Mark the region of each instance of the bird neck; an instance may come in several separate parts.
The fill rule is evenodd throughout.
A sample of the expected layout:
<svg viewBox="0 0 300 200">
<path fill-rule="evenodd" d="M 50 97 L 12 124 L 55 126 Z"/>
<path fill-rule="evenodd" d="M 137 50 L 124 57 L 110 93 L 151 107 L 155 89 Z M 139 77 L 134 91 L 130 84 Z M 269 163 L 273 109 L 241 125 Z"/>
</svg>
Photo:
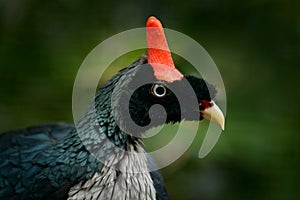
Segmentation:
<svg viewBox="0 0 300 200">
<path fill-rule="evenodd" d="M 96 170 L 92 177 L 72 187 L 68 194 L 69 196 L 68 200 L 80 199 L 80 195 L 89 196 L 91 200 L 102 199 L 146 199 L 144 200 L 156 199 L 156 192 L 153 181 L 150 174 L 148 164 L 149 159 L 143 147 L 141 139 L 132 136 L 122 131 L 115 122 L 110 110 L 111 110 L 110 106 L 106 103 L 109 96 L 103 97 L 100 92 L 96 97 L 95 105 L 92 105 L 89 110 L 81 120 L 76 124 L 77 132 L 86 149 L 94 155 L 96 159 L 102 163 L 103 167 Z M 95 106 L 97 107 L 96 115 L 94 111 Z M 103 100 L 101 104 L 99 99 Z"/>
<path fill-rule="evenodd" d="M 114 88 L 120 78 L 121 74 L 118 74 L 109 81 L 99 88 L 96 94 L 94 102 L 91 103 L 87 111 L 76 124 L 77 132 L 83 142 L 89 149 L 93 149 L 93 152 L 97 152 L 99 150 L 104 148 L 111 149 L 115 147 L 124 150 L 128 150 L 132 147 L 138 149 L 138 147 L 143 147 L 142 141 L 137 137 L 132 136 L 121 129 L 115 119 L 116 118 L 113 114 L 111 99 Z"/>
</svg>

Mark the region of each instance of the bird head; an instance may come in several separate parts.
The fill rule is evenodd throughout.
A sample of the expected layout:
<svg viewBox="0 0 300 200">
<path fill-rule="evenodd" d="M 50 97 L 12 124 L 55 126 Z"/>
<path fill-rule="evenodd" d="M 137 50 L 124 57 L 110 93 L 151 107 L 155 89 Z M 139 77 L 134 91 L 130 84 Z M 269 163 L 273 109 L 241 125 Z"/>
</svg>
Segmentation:
<svg viewBox="0 0 300 200">
<path fill-rule="evenodd" d="M 154 126 L 162 125 L 164 123 L 175 123 L 184 120 L 198 120 L 207 119 L 215 122 L 220 125 L 224 130 L 224 117 L 222 112 L 213 100 L 216 94 L 215 87 L 203 79 L 189 75 L 183 75 L 175 66 L 167 42 L 161 22 L 156 17 L 150 17 L 146 24 L 147 55 L 140 58 L 131 65 L 123 70 L 100 88 L 100 100 L 104 90 L 105 95 L 111 94 L 109 97 L 111 101 L 110 112 L 112 112 L 115 120 L 121 129 L 125 129 L 130 133 L 135 132 L 139 134 Z M 100 107 L 106 104 L 99 103 Z M 180 101 L 185 101 L 184 106 Z M 114 91 L 110 93 L 106 91 Z"/>
<path fill-rule="evenodd" d="M 167 115 L 166 122 L 178 122 L 183 119 L 192 120 L 199 120 L 206 119 L 211 120 L 217 123 L 224 129 L 224 116 L 220 109 L 213 100 L 216 94 L 216 90 L 214 86 L 208 83 L 203 79 L 188 75 L 184 75 L 177 70 L 174 64 L 167 42 L 161 22 L 156 18 L 152 16 L 148 20 L 146 24 L 147 56 L 147 60 L 150 67 L 148 70 L 144 69 L 139 69 L 140 77 L 152 76 L 149 82 L 153 82 L 137 89 L 134 93 L 129 104 L 131 108 L 131 116 L 136 123 L 141 126 L 144 126 L 150 123 L 150 117 L 148 111 L 152 106 L 157 104 L 163 106 Z M 184 96 L 189 98 L 193 95 L 196 95 L 198 105 L 197 109 L 181 107 L 177 96 Z M 152 117 L 152 119 L 157 119 L 161 116 L 157 115 Z M 198 112 L 200 116 L 195 113 L 193 114 L 190 112 Z M 191 87 L 192 91 L 188 89 Z M 173 92 L 177 90 L 176 94 Z"/>
</svg>

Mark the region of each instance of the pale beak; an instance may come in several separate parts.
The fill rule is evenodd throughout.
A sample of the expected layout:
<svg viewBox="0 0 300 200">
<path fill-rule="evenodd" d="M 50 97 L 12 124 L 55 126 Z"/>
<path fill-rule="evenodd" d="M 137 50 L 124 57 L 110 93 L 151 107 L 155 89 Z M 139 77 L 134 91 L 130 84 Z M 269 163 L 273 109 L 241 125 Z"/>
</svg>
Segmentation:
<svg viewBox="0 0 300 200">
<path fill-rule="evenodd" d="M 225 122 L 224 116 L 222 112 L 218 106 L 212 101 L 210 102 L 212 106 L 205 109 L 206 110 L 201 111 L 203 118 L 210 120 L 216 123 L 224 130 Z"/>
</svg>

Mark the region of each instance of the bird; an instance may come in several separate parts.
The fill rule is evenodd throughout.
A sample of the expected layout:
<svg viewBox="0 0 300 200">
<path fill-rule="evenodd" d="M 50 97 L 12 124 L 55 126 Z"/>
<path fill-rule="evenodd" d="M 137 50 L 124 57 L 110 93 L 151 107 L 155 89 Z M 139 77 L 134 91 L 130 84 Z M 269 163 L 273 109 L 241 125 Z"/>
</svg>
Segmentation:
<svg viewBox="0 0 300 200">
<path fill-rule="evenodd" d="M 76 124 L 60 123 L 46 124 L 33 126 L 20 130 L 10 131 L 0 134 L 0 199 L 64 199 L 73 200 L 88 199 L 92 200 L 105 199 L 119 199 L 168 200 L 169 196 L 162 176 L 158 170 L 151 171 L 146 169 L 151 165 L 155 165 L 155 161 L 146 154 L 141 135 L 150 128 L 169 123 L 177 123 L 183 120 L 198 121 L 206 119 L 216 122 L 224 129 L 225 118 L 221 110 L 214 101 L 217 91 L 215 86 L 200 78 L 190 75 L 183 75 L 175 66 L 166 38 L 162 24 L 156 17 L 150 16 L 146 23 L 146 39 L 147 47 L 146 54 L 141 56 L 129 66 L 121 70 L 104 84 L 98 88 L 92 103 Z M 177 93 L 189 98 L 189 87 L 193 90 L 198 105 L 187 108 L 182 108 Z M 150 110 L 156 104 L 163 106 L 165 110 L 165 118 L 160 114 Z M 139 81 L 147 79 L 145 84 L 139 85 Z"/>
</svg>

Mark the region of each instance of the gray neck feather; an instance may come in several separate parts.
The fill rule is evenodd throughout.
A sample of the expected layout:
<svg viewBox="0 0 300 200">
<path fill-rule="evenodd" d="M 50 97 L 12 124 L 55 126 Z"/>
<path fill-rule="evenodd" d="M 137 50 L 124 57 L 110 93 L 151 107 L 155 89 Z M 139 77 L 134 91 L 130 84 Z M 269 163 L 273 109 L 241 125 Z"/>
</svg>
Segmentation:
<svg viewBox="0 0 300 200">
<path fill-rule="evenodd" d="M 92 178 L 84 182 L 81 182 L 70 189 L 69 194 L 69 200 L 81 200 L 88 199 L 92 200 L 109 199 L 113 200 L 128 199 L 133 200 L 131 199 L 156 200 L 156 193 L 153 182 L 150 175 L 148 171 L 147 162 L 147 158 L 142 147 L 139 146 L 138 148 L 134 147 L 129 151 L 122 154 L 112 155 L 108 159 L 104 164 L 103 168 L 100 172 L 96 172 Z M 137 149 L 137 152 L 132 149 Z"/>
</svg>

